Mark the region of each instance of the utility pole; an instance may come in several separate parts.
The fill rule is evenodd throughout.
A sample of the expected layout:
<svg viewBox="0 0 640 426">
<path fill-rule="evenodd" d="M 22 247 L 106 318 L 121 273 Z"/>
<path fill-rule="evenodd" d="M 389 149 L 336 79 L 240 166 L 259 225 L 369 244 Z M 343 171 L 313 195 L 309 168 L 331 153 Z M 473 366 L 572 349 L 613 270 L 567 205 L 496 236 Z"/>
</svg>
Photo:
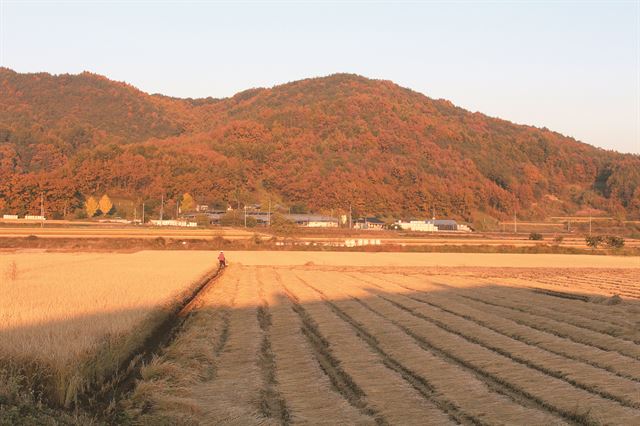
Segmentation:
<svg viewBox="0 0 640 426">
<path fill-rule="evenodd" d="M 137 207 L 134 207 L 134 224 L 137 220 Z"/>
<path fill-rule="evenodd" d="M 244 208 L 244 226 L 246 229 L 247 225 L 247 207 L 245 203 Z"/>
<path fill-rule="evenodd" d="M 44 196 L 42 191 L 41 194 L 41 215 L 41 228 L 45 227 L 44 226 Z"/>
<path fill-rule="evenodd" d="M 179 217 L 179 210 L 180 212 L 179 205 L 179 199 L 176 204 L 176 221 Z"/>
<path fill-rule="evenodd" d="M 162 193 L 161 199 L 161 203 L 160 218 L 161 223 L 162 225 L 163 217 L 164 196 Z"/>
<path fill-rule="evenodd" d="M 349 207 L 349 229 L 352 229 L 352 206 L 350 202 Z"/>
<path fill-rule="evenodd" d="M 143 201 L 142 206 L 142 224 L 146 223 L 145 222 L 145 204 Z"/>
</svg>

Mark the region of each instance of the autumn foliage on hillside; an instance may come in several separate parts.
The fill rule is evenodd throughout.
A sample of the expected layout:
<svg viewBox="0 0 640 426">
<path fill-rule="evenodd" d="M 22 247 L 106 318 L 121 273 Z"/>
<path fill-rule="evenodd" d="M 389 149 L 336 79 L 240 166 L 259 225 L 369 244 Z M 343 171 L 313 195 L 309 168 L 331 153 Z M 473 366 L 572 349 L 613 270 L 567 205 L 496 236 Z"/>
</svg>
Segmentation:
<svg viewBox="0 0 640 426">
<path fill-rule="evenodd" d="M 505 218 L 517 210 L 520 217 L 541 218 L 551 214 L 568 214 L 590 207 L 631 218 L 640 216 L 640 157 L 601 150 L 548 130 L 519 125 L 463 110 L 444 100 L 435 100 L 389 82 L 342 74 L 295 82 L 268 89 L 250 89 L 227 99 L 178 99 L 143 93 L 131 86 L 88 73 L 77 75 L 20 74 L 0 68 L 0 213 L 36 212 L 41 192 L 45 194 L 49 214 L 63 216 L 81 209 L 86 197 L 104 193 L 137 201 L 148 200 L 152 209 L 162 194 L 170 201 L 188 192 L 200 202 L 234 205 L 269 198 L 315 211 L 345 210 L 351 204 L 356 213 L 372 215 L 427 216 L 434 210 L 440 215 L 472 221 L 479 212 Z"/>
</svg>

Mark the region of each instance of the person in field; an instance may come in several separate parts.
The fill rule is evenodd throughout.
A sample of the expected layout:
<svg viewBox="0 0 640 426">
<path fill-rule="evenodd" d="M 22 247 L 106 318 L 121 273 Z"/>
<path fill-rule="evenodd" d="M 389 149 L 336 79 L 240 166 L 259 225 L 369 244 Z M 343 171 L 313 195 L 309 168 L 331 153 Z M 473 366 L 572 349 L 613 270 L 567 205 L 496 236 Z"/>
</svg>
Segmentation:
<svg viewBox="0 0 640 426">
<path fill-rule="evenodd" d="M 218 258 L 219 262 L 219 266 L 220 268 L 224 268 L 226 265 L 226 261 L 225 256 L 223 251 L 220 251 Z"/>
</svg>

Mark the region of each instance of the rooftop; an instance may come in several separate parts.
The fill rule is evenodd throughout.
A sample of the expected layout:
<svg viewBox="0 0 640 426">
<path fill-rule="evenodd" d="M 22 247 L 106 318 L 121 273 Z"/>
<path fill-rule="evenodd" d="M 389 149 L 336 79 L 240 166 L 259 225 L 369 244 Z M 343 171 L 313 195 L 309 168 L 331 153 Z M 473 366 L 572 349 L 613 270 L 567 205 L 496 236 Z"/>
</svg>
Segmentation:
<svg viewBox="0 0 640 426">
<path fill-rule="evenodd" d="M 336 222 L 339 220 L 336 218 L 327 216 L 312 214 L 284 214 L 283 216 L 288 219 L 294 221 L 299 222 L 303 221 L 324 222 Z"/>
</svg>

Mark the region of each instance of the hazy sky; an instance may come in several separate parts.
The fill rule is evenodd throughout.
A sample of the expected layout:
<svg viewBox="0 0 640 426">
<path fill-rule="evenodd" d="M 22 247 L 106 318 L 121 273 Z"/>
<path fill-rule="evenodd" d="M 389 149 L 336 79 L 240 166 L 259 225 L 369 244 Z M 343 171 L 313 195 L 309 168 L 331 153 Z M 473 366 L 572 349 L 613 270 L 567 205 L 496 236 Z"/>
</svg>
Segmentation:
<svg viewBox="0 0 640 426">
<path fill-rule="evenodd" d="M 391 3 L 353 2 L 275 3 L 257 2 L 79 1 L 60 2 L 0 0 L 2 13 L 0 24 L 1 64 L 20 72 L 76 73 L 87 70 L 133 84 L 144 91 L 182 97 L 225 97 L 250 87 L 269 86 L 303 78 L 345 72 L 390 80 L 435 98 L 445 98 L 465 108 L 525 124 L 549 128 L 591 144 L 618 151 L 640 153 L 640 2 L 603 2 L 431 2 Z"/>
</svg>

